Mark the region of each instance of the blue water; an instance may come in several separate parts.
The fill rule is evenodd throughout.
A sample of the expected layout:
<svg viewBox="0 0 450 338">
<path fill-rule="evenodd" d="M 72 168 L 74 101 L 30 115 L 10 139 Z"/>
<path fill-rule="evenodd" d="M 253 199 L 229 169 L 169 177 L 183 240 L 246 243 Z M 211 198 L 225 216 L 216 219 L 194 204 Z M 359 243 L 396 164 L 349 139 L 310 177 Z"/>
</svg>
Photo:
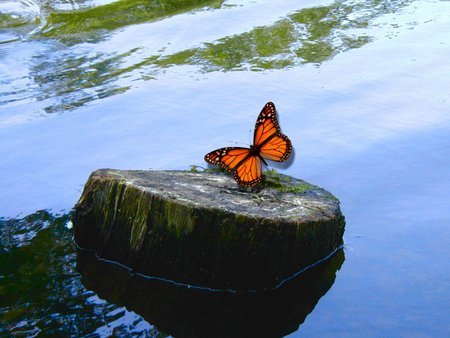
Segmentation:
<svg viewBox="0 0 450 338">
<path fill-rule="evenodd" d="M 76 202 L 90 173 L 97 168 L 142 169 L 189 169 L 190 165 L 206 166 L 202 158 L 208 151 L 237 142 L 249 142 L 249 133 L 262 106 L 269 100 L 277 105 L 282 131 L 291 139 L 295 149 L 295 162 L 282 172 L 323 187 L 339 197 L 346 220 L 345 259 L 328 291 L 317 299 L 314 309 L 285 334 L 294 337 L 449 337 L 450 294 L 448 290 L 450 279 L 450 67 L 450 1 L 421 1 L 236 1 L 213 2 L 183 11 L 103 29 L 69 31 L 48 13 L 74 12 L 116 3 L 112 1 L 0 2 L 0 30 L 0 217 L 0 250 L 0 320 L 0 335 L 10 332 L 55 332 L 59 317 L 80 336 L 95 333 L 105 337 L 117 329 L 121 336 L 171 334 L 171 327 L 160 327 L 137 310 L 129 309 L 106 292 L 97 294 L 76 268 L 76 254 L 67 215 Z M 309 24 L 295 22 L 296 15 L 313 8 L 331 8 L 329 16 Z M 57 270 L 24 269 L 33 264 L 34 253 L 46 249 Z M 53 290 L 40 298 L 19 293 L 16 281 L 33 280 L 31 291 Z M 74 299 L 61 310 L 61 302 L 48 300 L 57 297 Z M 291 37 L 279 33 L 287 26 Z M 59 280 L 53 287 L 49 280 Z"/>
</svg>

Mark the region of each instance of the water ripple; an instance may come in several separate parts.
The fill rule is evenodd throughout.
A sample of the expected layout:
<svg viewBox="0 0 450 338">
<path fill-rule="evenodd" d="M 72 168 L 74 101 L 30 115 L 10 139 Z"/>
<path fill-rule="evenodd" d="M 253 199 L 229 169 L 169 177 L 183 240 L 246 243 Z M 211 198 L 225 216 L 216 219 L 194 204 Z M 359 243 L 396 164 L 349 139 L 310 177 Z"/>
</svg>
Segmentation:
<svg viewBox="0 0 450 338">
<path fill-rule="evenodd" d="M 375 18 L 397 11 L 412 1 L 371 1 L 367 2 L 337 1 L 331 4 L 291 11 L 281 18 L 267 25 L 254 27 L 247 31 L 231 35 L 224 29 L 229 17 L 246 11 L 246 7 L 223 6 L 223 1 L 188 1 L 181 4 L 172 1 L 156 2 L 119 0 L 107 1 L 46 2 L 40 7 L 31 2 L 20 2 L 18 6 L 25 6 L 32 15 L 24 14 L 17 19 L 10 11 L 4 39 L 12 46 L 0 51 L 0 58 L 6 59 L 8 64 L 0 69 L 6 75 L 1 82 L 3 94 L 0 98 L 0 106 L 9 107 L 18 103 L 35 103 L 27 107 L 27 114 L 59 113 L 127 91 L 141 81 L 153 80 L 181 67 L 190 66 L 188 70 L 194 77 L 206 73 L 220 71 L 263 71 L 301 66 L 305 64 L 319 65 L 340 53 L 363 46 L 372 40 L 365 30 Z M 18 34 L 14 20 L 33 24 L 33 33 L 23 40 L 15 42 L 13 34 Z M 210 41 L 202 25 L 222 21 L 223 36 Z M 31 62 L 24 64 L 17 56 L 16 50 L 32 52 Z M 187 47 L 176 50 L 170 42 L 181 39 L 186 42 L 176 44 Z M 204 9 L 220 9 L 211 12 Z"/>
</svg>

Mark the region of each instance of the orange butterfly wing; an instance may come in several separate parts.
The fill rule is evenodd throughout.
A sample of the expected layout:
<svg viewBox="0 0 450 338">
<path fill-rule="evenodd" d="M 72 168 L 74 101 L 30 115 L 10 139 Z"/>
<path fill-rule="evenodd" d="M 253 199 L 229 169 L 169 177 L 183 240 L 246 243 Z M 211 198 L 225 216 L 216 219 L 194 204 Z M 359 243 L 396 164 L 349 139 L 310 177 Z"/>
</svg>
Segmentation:
<svg viewBox="0 0 450 338">
<path fill-rule="evenodd" d="M 287 136 L 281 133 L 281 130 L 277 118 L 275 105 L 271 102 L 268 102 L 261 111 L 255 124 L 254 139 L 254 145 L 259 151 L 261 157 L 274 161 L 283 162 L 289 158 L 292 152 L 292 146 L 291 142 Z"/>
<path fill-rule="evenodd" d="M 265 143 L 260 147 L 260 154 L 262 157 L 273 161 L 282 162 L 286 161 L 290 156 L 292 152 L 292 147 L 291 142 L 287 136 L 283 134 L 279 134 L 272 137 Z"/>
<path fill-rule="evenodd" d="M 254 136 L 254 144 L 251 148 L 233 147 L 227 147 L 218 149 L 206 154 L 204 158 L 206 162 L 219 166 L 228 171 L 232 172 L 238 184 L 244 187 L 253 187 L 263 180 L 262 169 L 262 158 L 280 162 L 286 161 L 291 154 L 292 150 L 291 142 L 287 136 L 281 133 L 280 127 L 277 119 L 275 106 L 272 102 L 268 102 L 263 108 L 259 115 L 255 125 Z"/>
<path fill-rule="evenodd" d="M 220 166 L 226 170 L 232 172 L 239 185 L 246 187 L 252 187 L 261 182 L 263 178 L 262 173 L 262 167 L 260 158 L 252 153 L 251 149 L 238 147 L 228 147 L 215 150 L 205 155 L 205 161 L 211 164 Z"/>
<path fill-rule="evenodd" d="M 250 155 L 250 148 L 232 147 L 227 147 L 225 148 L 221 148 L 213 151 L 205 155 L 204 159 L 207 162 L 214 165 L 217 165 L 228 171 L 232 171 L 244 160 Z"/>
<path fill-rule="evenodd" d="M 252 187 L 256 185 L 263 180 L 261 159 L 255 155 L 251 155 L 246 159 L 235 169 L 233 173 L 235 178 L 239 185 L 246 187 Z"/>
<path fill-rule="evenodd" d="M 281 132 L 276 115 L 276 110 L 274 105 L 272 102 L 268 102 L 263 108 L 258 117 L 255 125 L 254 136 L 254 146 L 257 147 L 261 145 L 271 137 L 276 134 L 282 133 Z"/>
</svg>

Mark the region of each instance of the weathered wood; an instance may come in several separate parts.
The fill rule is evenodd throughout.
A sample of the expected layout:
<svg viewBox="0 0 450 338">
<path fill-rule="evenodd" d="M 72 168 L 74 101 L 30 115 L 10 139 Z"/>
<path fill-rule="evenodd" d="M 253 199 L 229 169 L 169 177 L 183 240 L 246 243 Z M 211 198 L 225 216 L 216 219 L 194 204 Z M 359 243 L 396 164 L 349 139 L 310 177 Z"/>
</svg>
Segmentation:
<svg viewBox="0 0 450 338">
<path fill-rule="evenodd" d="M 327 191 L 297 179 L 280 175 L 269 177 L 265 185 L 253 192 L 241 191 L 231 176 L 221 173 L 195 173 L 183 171 L 129 171 L 102 169 L 92 173 L 75 208 L 73 219 L 76 241 L 80 247 L 95 251 L 99 256 L 117 261 L 141 273 L 168 279 L 183 283 L 220 289 L 251 290 L 269 289 L 275 287 L 283 280 L 298 271 L 326 257 L 341 245 L 345 222 L 340 210 L 338 200 Z"/>
</svg>

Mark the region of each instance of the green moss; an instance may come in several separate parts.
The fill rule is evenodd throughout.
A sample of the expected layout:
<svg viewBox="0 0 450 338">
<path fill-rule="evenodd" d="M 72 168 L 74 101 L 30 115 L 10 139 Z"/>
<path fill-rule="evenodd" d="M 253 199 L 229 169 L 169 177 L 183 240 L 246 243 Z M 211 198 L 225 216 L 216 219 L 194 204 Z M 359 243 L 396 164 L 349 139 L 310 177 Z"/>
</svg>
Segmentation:
<svg viewBox="0 0 450 338">
<path fill-rule="evenodd" d="M 276 169 L 270 169 L 263 172 L 264 178 L 263 182 L 259 186 L 261 187 L 278 190 L 278 191 L 290 193 L 303 193 L 309 190 L 317 189 L 321 189 L 321 188 L 303 181 L 299 183 L 295 183 L 292 177 L 287 175 L 280 174 Z M 231 176 L 229 172 L 219 167 L 213 167 L 202 170 L 206 173 L 220 173 Z M 195 165 L 192 165 L 190 171 L 196 173 L 200 172 Z"/>
<path fill-rule="evenodd" d="M 280 173 L 275 169 L 268 169 L 270 170 L 266 170 L 264 173 L 266 177 L 267 180 L 268 178 L 276 182 L 281 182 L 282 178 Z"/>
<path fill-rule="evenodd" d="M 122 243 L 123 247 L 128 247 L 135 252 L 140 251 L 148 231 L 154 230 L 179 238 L 186 236 L 194 230 L 196 218 L 192 214 L 192 209 L 174 200 L 167 199 L 163 200 L 156 195 L 150 195 L 140 188 L 128 184 L 126 180 L 102 180 L 90 179 L 88 189 L 94 191 L 93 204 L 96 210 L 91 212 L 102 219 L 91 222 L 97 224 L 99 231 L 95 237 L 113 236 L 118 243 Z"/>
<path fill-rule="evenodd" d="M 148 228 L 148 216 L 150 204 L 148 202 L 148 198 L 143 192 L 133 188 L 132 193 L 133 201 L 129 204 L 133 206 L 131 213 L 129 217 L 132 221 L 130 223 L 131 227 L 130 236 L 130 247 L 135 250 L 139 250 L 145 237 L 145 233 L 147 232 Z M 124 203 L 122 203 L 121 210 L 127 205 Z M 127 200 L 131 199 L 129 194 L 127 194 Z"/>
<path fill-rule="evenodd" d="M 295 183 L 290 176 L 280 174 L 275 169 L 271 169 L 264 172 L 265 178 L 262 184 L 264 187 L 278 190 L 279 191 L 289 193 L 303 193 L 309 190 L 316 189 L 321 189 L 316 186 L 303 181 L 299 183 Z"/>
<path fill-rule="evenodd" d="M 200 168 L 196 165 L 190 165 L 190 169 L 189 171 L 193 173 L 198 173 L 200 172 L 198 168 Z"/>
<path fill-rule="evenodd" d="M 324 196 L 324 198 L 335 201 L 339 203 L 340 203 L 340 200 L 335 196 L 331 194 L 328 194 Z"/>
<path fill-rule="evenodd" d="M 194 230 L 195 224 L 195 219 L 192 213 L 192 208 L 183 205 L 175 201 L 171 202 L 167 199 L 164 203 L 164 216 L 166 224 L 168 230 L 178 238 L 184 237 L 189 234 Z"/>
</svg>

